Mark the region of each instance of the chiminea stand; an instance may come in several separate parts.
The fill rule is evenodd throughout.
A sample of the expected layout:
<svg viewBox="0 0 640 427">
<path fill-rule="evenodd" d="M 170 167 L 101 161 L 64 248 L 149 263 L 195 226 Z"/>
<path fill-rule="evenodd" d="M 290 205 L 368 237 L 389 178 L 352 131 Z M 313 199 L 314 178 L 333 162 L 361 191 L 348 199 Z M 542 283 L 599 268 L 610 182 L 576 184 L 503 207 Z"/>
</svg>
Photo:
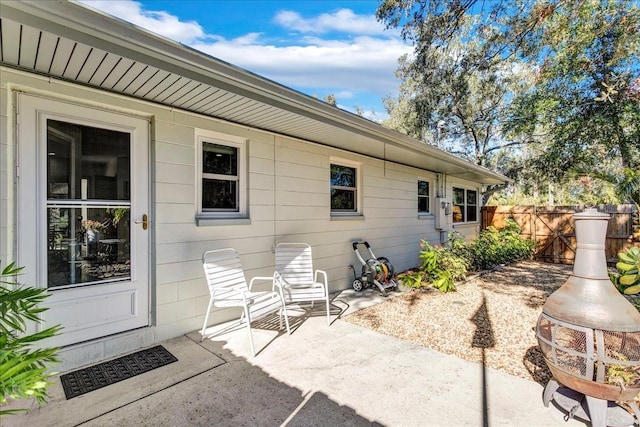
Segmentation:
<svg viewBox="0 0 640 427">
<path fill-rule="evenodd" d="M 554 379 L 551 379 L 545 388 L 543 396 L 543 402 L 546 408 L 552 400 L 563 410 L 566 412 L 565 421 L 575 418 L 590 422 L 593 427 L 625 427 L 640 423 L 640 410 L 635 402 L 626 402 L 635 414 L 632 414 L 616 403 L 614 402 L 585 395 L 567 387 L 564 387 Z"/>
</svg>

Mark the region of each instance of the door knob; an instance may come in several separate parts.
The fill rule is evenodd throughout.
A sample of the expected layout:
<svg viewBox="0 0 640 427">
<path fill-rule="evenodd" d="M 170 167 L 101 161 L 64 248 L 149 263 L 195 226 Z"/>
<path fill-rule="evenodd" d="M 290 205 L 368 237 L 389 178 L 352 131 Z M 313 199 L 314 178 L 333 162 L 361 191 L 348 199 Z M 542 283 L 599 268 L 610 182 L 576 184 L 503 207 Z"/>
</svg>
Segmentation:
<svg viewBox="0 0 640 427">
<path fill-rule="evenodd" d="M 134 221 L 136 225 L 137 224 L 142 224 L 142 226 L 143 230 L 147 230 L 148 226 L 148 218 L 147 214 L 143 214 L 142 219 L 142 221 Z"/>
</svg>

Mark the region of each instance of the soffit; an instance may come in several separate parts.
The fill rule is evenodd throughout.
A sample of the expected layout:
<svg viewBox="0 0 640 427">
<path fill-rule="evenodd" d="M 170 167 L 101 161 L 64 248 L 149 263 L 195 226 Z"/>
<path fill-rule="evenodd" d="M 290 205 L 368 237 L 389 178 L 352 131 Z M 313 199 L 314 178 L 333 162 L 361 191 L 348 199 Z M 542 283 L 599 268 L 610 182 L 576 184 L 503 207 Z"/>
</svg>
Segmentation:
<svg viewBox="0 0 640 427">
<path fill-rule="evenodd" d="M 0 62 L 5 65 L 213 117 L 366 155 L 486 184 L 499 184 L 508 181 L 506 177 L 468 162 L 382 126 L 234 66 L 153 34 L 127 23 L 80 5 L 64 1 L 28 2 L 3 1 L 0 11 Z"/>
</svg>

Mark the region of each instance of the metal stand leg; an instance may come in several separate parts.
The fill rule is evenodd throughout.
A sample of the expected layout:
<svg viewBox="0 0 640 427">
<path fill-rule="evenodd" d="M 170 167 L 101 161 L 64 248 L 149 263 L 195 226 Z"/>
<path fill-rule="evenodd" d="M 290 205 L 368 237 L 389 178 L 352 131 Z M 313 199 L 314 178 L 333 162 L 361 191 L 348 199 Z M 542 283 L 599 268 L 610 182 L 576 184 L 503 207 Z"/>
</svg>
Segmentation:
<svg viewBox="0 0 640 427">
<path fill-rule="evenodd" d="M 545 388 L 543 395 L 543 402 L 547 407 L 551 400 L 564 411 L 566 412 L 565 421 L 575 418 L 588 422 L 590 427 L 622 426 L 636 426 L 640 427 L 640 409 L 637 403 L 633 402 L 625 402 L 631 409 L 632 413 L 620 405 L 610 401 L 589 396 L 571 389 L 562 386 L 555 379 L 551 379 Z"/>
<path fill-rule="evenodd" d="M 607 427 L 607 415 L 608 401 L 606 400 L 595 398 L 590 396 L 586 396 L 585 395 L 589 412 L 589 417 L 591 421 L 591 427 Z"/>
<path fill-rule="evenodd" d="M 386 297 L 387 295 L 387 293 L 385 289 L 382 284 L 381 284 L 376 280 L 374 278 L 374 283 L 379 289 L 382 295 Z"/>
<path fill-rule="evenodd" d="M 543 395 L 543 402 L 545 407 L 548 407 L 550 402 L 552 399 L 555 392 L 560 386 L 558 382 L 554 379 L 552 378 L 548 383 L 546 387 L 545 388 Z"/>
</svg>

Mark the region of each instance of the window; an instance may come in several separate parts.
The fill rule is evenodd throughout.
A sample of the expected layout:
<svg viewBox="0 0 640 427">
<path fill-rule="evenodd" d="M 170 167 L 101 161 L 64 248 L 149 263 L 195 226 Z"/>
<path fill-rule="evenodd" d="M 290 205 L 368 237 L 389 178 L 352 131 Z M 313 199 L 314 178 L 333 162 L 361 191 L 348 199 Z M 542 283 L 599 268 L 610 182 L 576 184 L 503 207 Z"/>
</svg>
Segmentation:
<svg viewBox="0 0 640 427">
<path fill-rule="evenodd" d="M 464 189 L 453 187 L 453 223 L 466 222 L 477 222 L 478 192 L 475 190 Z"/>
<path fill-rule="evenodd" d="M 427 181 L 418 180 L 418 213 L 430 213 L 430 203 L 429 182 Z"/>
<path fill-rule="evenodd" d="M 239 208 L 239 201 L 238 186 L 239 182 L 238 171 L 238 148 L 207 142 L 203 142 L 202 151 L 203 159 L 202 166 L 203 170 L 202 179 L 202 208 L 203 212 L 212 211 L 223 211 L 238 212 Z"/>
<path fill-rule="evenodd" d="M 247 215 L 246 179 L 244 179 L 246 171 L 244 154 L 246 142 L 230 136 L 207 133 L 198 137 L 200 158 L 199 163 L 201 174 L 199 181 L 199 215 L 206 217 L 242 217 Z"/>
<path fill-rule="evenodd" d="M 466 190 L 466 201 L 467 213 L 466 222 L 476 222 L 478 218 L 477 217 L 477 205 L 478 195 L 477 191 L 471 190 Z"/>
<path fill-rule="evenodd" d="M 350 166 L 332 163 L 330 166 L 330 181 L 331 203 L 331 213 L 354 213 L 358 212 L 357 176 L 358 169 L 354 166 Z"/>
</svg>

